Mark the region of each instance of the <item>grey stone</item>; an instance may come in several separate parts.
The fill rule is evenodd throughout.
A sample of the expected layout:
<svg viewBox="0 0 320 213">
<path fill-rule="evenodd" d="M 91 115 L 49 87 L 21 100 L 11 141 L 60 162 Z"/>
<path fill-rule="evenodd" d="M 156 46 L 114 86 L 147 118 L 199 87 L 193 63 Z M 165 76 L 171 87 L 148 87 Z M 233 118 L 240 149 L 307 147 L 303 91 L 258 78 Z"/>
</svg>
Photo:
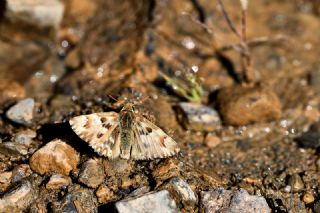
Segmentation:
<svg viewBox="0 0 320 213">
<path fill-rule="evenodd" d="M 181 200 L 185 201 L 196 202 L 197 200 L 195 194 L 189 185 L 184 180 L 180 178 L 175 177 L 171 179 L 170 182 L 171 183 L 173 188 L 180 198 Z"/>
<path fill-rule="evenodd" d="M 299 192 L 303 190 L 304 188 L 304 184 L 300 176 L 298 175 L 300 174 L 293 174 L 289 179 L 289 185 L 290 185 L 293 192 Z"/>
<path fill-rule="evenodd" d="M 238 191 L 226 190 L 222 188 L 219 188 L 214 190 L 208 191 L 201 191 L 201 203 L 202 211 L 206 213 L 212 213 L 216 212 L 223 213 L 270 213 L 271 211 L 264 197 L 259 196 L 255 196 L 249 195 L 247 191 L 242 189 Z"/>
<path fill-rule="evenodd" d="M 80 188 L 79 186 L 73 186 L 75 187 L 71 188 L 69 193 L 60 201 L 54 203 L 53 206 L 53 212 L 74 213 L 83 213 L 97 213 L 98 211 L 98 207 L 97 209 L 98 204 L 96 199 L 92 190 Z"/>
<path fill-rule="evenodd" d="M 24 130 L 19 132 L 15 135 L 13 140 L 14 142 L 28 146 L 30 146 L 33 140 L 36 136 L 37 135 L 36 132 L 30 129 L 26 129 L 28 130 Z"/>
<path fill-rule="evenodd" d="M 82 166 L 79 176 L 79 181 L 90 187 L 95 188 L 99 186 L 104 180 L 105 175 L 104 172 L 103 166 L 100 163 L 93 159 L 89 159 L 89 160 L 85 162 Z"/>
<path fill-rule="evenodd" d="M 28 148 L 24 145 L 12 142 L 4 142 L 0 144 L 0 153 L 1 153 L 8 156 L 21 155 L 27 155 L 28 153 Z"/>
<path fill-rule="evenodd" d="M 164 213 L 164 212 L 168 213 L 172 213 L 179 212 L 176 205 L 175 201 L 171 198 L 168 191 L 167 190 L 163 190 L 161 191 L 149 193 L 138 197 L 136 197 L 125 200 L 120 201 L 115 204 L 116 209 L 120 213 Z"/>
<path fill-rule="evenodd" d="M 178 117 L 183 126 L 187 129 L 198 131 L 214 131 L 221 128 L 221 120 L 218 113 L 213 109 L 209 107 L 199 104 L 195 103 L 183 102 L 178 104 L 179 114 L 178 112 L 179 117 Z"/>
<path fill-rule="evenodd" d="M 15 188 L 14 190 L 7 193 L 0 199 L 0 212 L 21 212 L 27 208 L 37 197 L 35 188 L 29 181 L 25 181 Z"/>
<path fill-rule="evenodd" d="M 12 21 L 17 22 L 17 21 L 27 23 L 41 28 L 44 27 L 58 27 L 63 17 L 64 9 L 64 5 L 60 1 L 56 0 L 8 0 L 5 15 L 8 19 Z"/>
<path fill-rule="evenodd" d="M 28 98 L 18 102 L 9 109 L 6 113 L 7 118 L 16 123 L 26 125 L 30 125 L 32 122 L 33 117 L 33 113 L 35 105 L 34 99 L 30 98 Z"/>
</svg>

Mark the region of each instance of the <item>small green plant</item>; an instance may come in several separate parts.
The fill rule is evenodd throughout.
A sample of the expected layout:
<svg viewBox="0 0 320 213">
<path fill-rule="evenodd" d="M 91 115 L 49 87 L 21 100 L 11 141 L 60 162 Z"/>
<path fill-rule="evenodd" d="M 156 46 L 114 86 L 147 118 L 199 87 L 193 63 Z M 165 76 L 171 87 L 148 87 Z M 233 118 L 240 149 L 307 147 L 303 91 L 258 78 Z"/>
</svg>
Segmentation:
<svg viewBox="0 0 320 213">
<path fill-rule="evenodd" d="M 204 96 L 203 88 L 202 87 L 198 79 L 195 74 L 191 73 L 187 73 L 183 75 L 184 79 L 179 79 L 168 76 L 170 75 L 165 74 L 162 72 L 159 73 L 172 88 L 176 94 L 186 99 L 191 102 L 201 102 Z"/>
</svg>

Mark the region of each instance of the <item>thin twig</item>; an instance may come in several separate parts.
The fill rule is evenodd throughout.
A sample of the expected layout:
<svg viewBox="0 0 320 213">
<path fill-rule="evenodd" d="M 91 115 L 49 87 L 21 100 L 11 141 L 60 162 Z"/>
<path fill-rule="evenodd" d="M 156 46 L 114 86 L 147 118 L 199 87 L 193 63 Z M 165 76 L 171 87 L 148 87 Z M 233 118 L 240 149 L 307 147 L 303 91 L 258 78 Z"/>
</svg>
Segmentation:
<svg viewBox="0 0 320 213">
<path fill-rule="evenodd" d="M 230 28 L 241 41 L 241 36 L 240 34 L 233 24 L 226 10 L 225 9 L 223 2 L 220 0 L 218 0 L 218 2 L 221 8 L 223 14 L 226 20 L 228 25 Z"/>
</svg>

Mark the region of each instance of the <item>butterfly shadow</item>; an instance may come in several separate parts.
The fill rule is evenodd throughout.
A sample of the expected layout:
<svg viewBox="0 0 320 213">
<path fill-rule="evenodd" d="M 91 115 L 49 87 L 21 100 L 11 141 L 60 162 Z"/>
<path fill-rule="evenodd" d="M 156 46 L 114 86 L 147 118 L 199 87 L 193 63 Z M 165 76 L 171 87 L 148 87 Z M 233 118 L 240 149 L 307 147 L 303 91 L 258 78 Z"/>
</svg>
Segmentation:
<svg viewBox="0 0 320 213">
<path fill-rule="evenodd" d="M 41 127 L 37 132 L 37 134 L 43 143 L 46 144 L 51 141 L 55 139 L 59 139 L 63 141 L 71 146 L 78 152 L 82 154 L 85 154 L 91 157 L 97 156 L 93 149 L 85 142 L 78 137 L 67 122 L 63 123 L 51 124 L 46 124 Z"/>
</svg>

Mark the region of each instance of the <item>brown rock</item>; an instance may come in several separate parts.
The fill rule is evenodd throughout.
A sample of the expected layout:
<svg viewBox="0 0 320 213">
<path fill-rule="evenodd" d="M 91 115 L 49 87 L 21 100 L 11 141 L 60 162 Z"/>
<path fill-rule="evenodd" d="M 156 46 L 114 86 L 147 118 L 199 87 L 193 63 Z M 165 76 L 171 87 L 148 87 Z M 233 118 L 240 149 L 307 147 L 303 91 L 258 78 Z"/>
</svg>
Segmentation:
<svg viewBox="0 0 320 213">
<path fill-rule="evenodd" d="M 85 162 L 82 166 L 79 176 L 79 181 L 90 187 L 95 188 L 99 186 L 104 180 L 105 175 L 104 172 L 102 164 L 93 159 L 89 159 L 89 160 Z"/>
<path fill-rule="evenodd" d="M 152 173 L 153 176 L 156 180 L 158 184 L 168 179 L 179 175 L 180 170 L 176 162 L 172 159 L 167 159 L 161 163 L 156 167 Z"/>
<path fill-rule="evenodd" d="M 55 174 L 51 176 L 47 184 L 46 183 L 46 188 L 49 189 L 59 189 L 63 187 L 68 186 L 72 182 L 70 177 L 62 175 L 56 174 Z"/>
<path fill-rule="evenodd" d="M 95 193 L 98 199 L 98 202 L 101 203 L 107 203 L 116 199 L 117 197 L 108 187 L 103 184 L 104 185 L 100 185 L 100 186 Z"/>
<path fill-rule="evenodd" d="M 7 190 L 11 183 L 12 175 L 12 171 L 7 171 L 9 172 L 4 172 L 0 173 L 0 193 L 2 193 Z"/>
<path fill-rule="evenodd" d="M 54 173 L 53 172 L 61 174 L 68 175 L 71 170 L 76 169 L 79 160 L 79 156 L 77 152 L 70 146 L 64 142 L 58 139 L 57 139 L 50 142 L 33 154 L 30 160 L 30 168 L 41 175 L 46 174 Z"/>
<path fill-rule="evenodd" d="M 73 69 L 75 69 L 79 67 L 81 63 L 81 59 L 79 49 L 77 48 L 72 50 L 68 53 L 68 54 L 65 59 L 65 65 L 66 63 L 67 67 L 69 67 Z"/>
<path fill-rule="evenodd" d="M 26 93 L 24 88 L 17 82 L 13 81 L 7 81 L 1 80 L 0 83 L 0 102 L 1 104 L 11 100 L 19 100 L 25 98 Z"/>
<path fill-rule="evenodd" d="M 246 125 L 251 123 L 271 121 L 272 120 L 279 119 L 281 116 L 281 104 L 279 99 L 275 93 L 269 88 L 260 86 L 246 87 L 238 85 L 221 90 L 222 91 L 218 94 L 218 101 L 219 109 L 225 123 L 232 125 Z"/>
</svg>

